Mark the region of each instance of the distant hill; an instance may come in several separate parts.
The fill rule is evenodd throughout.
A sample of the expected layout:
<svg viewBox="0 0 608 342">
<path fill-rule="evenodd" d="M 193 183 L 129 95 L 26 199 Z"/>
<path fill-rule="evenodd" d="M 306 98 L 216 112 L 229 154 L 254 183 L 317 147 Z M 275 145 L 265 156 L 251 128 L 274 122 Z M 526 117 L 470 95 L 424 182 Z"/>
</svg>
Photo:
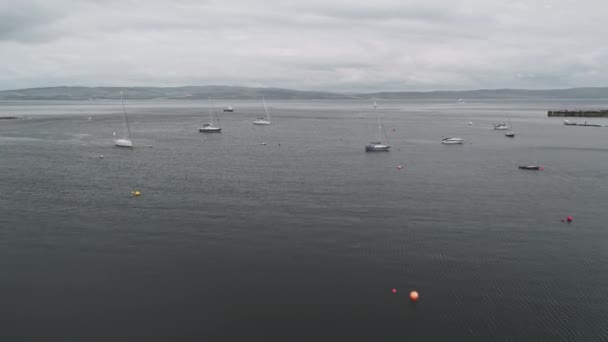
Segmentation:
<svg viewBox="0 0 608 342">
<path fill-rule="evenodd" d="M 303 91 L 275 88 L 261 88 L 230 86 L 188 86 L 184 87 L 58 87 L 40 88 L 0 91 L 0 100 L 77 100 L 100 99 L 120 99 L 120 91 L 124 91 L 128 99 L 137 99 L 141 100 L 158 99 L 191 100 L 212 98 L 217 99 L 257 99 L 263 96 L 276 99 L 335 99 L 352 98 L 352 96 L 327 92 Z"/>
<path fill-rule="evenodd" d="M 77 100 L 100 99 L 119 99 L 121 90 L 125 91 L 128 99 L 148 100 L 153 99 L 191 100 L 212 98 L 217 99 L 257 99 L 263 96 L 272 99 L 372 99 L 457 99 L 461 98 L 465 99 L 608 99 L 608 87 L 537 90 L 515 89 L 505 89 L 454 91 L 410 92 L 388 92 L 351 94 L 314 91 L 304 91 L 276 88 L 264 88 L 229 86 L 187 86 L 183 87 L 53 87 L 0 91 L 0 100 Z"/>
<path fill-rule="evenodd" d="M 608 99 L 608 87 L 588 87 L 586 88 L 552 89 L 542 90 L 512 89 L 490 89 L 459 91 L 442 91 L 420 92 L 386 92 L 367 94 L 364 96 L 382 99 L 480 99 Z"/>
</svg>

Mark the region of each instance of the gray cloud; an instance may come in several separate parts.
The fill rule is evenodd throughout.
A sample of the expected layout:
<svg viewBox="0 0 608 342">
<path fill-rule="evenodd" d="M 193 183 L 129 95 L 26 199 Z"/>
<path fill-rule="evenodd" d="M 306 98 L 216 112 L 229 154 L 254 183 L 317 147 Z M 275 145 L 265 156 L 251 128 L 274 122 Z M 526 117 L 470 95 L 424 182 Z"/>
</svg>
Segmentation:
<svg viewBox="0 0 608 342">
<path fill-rule="evenodd" d="M 420 90 L 518 87 L 535 88 L 606 85 L 608 73 L 608 50 L 604 46 L 606 30 L 603 21 L 608 13 L 608 6 L 601 0 L 589 0 L 584 3 L 570 0 L 489 1 L 485 0 L 426 1 L 380 0 L 371 1 L 267 0 L 262 3 L 244 0 L 120 0 L 0 0 L 0 89 L 56 85 L 184 85 L 225 84 L 347 91 Z"/>
</svg>

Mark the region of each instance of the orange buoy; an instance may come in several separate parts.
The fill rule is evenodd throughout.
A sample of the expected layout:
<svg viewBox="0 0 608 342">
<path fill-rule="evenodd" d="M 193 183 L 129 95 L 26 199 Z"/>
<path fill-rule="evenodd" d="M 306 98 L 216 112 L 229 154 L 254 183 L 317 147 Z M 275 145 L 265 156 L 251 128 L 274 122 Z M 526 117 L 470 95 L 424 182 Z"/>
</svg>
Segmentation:
<svg viewBox="0 0 608 342">
<path fill-rule="evenodd" d="M 410 293 L 410 297 L 411 301 L 415 302 L 419 299 L 419 295 L 417 291 L 411 291 Z"/>
</svg>

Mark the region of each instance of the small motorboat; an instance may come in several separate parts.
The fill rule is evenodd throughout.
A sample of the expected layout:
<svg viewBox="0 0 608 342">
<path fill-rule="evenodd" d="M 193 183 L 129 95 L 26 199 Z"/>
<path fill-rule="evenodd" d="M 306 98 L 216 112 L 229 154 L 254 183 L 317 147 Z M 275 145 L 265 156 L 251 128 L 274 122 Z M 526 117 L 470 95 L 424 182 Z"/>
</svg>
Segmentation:
<svg viewBox="0 0 608 342">
<path fill-rule="evenodd" d="M 464 142 L 464 140 L 460 138 L 457 138 L 450 137 L 442 139 L 441 143 L 444 144 L 463 144 Z"/>
<path fill-rule="evenodd" d="M 224 110 L 222 111 L 227 112 L 234 112 L 234 108 L 232 106 L 228 106 L 222 109 Z"/>
<path fill-rule="evenodd" d="M 518 166 L 518 168 L 524 170 L 528 170 L 543 171 L 545 167 L 533 165 L 524 165 L 522 166 Z"/>
<path fill-rule="evenodd" d="M 510 128 L 509 126 L 503 123 L 504 124 L 495 124 L 494 126 L 494 130 L 509 130 Z"/>
<path fill-rule="evenodd" d="M 515 133 L 513 131 L 509 131 L 505 133 L 505 136 L 508 137 L 513 138 L 515 137 Z"/>
<path fill-rule="evenodd" d="M 386 145 L 381 143 L 382 142 L 372 142 L 365 146 L 365 151 L 368 152 L 385 151 L 389 151 L 390 147 L 390 145 Z"/>
<path fill-rule="evenodd" d="M 572 122 L 566 119 L 565 121 L 564 119 L 564 125 L 571 125 L 576 126 L 577 124 L 576 122 Z"/>
</svg>

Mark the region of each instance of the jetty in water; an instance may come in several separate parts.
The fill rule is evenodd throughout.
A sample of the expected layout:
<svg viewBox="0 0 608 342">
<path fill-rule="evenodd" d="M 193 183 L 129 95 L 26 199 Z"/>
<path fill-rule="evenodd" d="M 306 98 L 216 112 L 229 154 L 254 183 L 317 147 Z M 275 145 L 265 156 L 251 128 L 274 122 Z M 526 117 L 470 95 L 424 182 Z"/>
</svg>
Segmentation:
<svg viewBox="0 0 608 342">
<path fill-rule="evenodd" d="M 608 110 L 548 110 L 548 117 L 608 117 Z"/>
</svg>

